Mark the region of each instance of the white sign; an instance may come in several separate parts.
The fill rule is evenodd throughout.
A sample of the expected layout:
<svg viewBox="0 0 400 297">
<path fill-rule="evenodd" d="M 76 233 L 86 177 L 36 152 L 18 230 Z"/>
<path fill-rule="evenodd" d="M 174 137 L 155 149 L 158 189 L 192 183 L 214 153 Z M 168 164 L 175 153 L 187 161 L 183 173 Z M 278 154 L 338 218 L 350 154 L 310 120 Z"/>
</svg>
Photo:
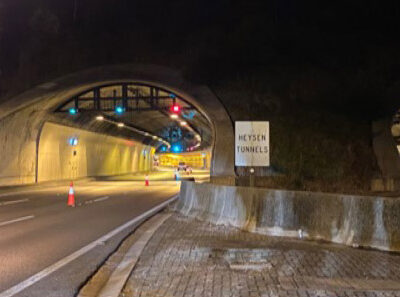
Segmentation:
<svg viewBox="0 0 400 297">
<path fill-rule="evenodd" d="M 235 121 L 235 166 L 270 166 L 270 158 L 269 135 L 269 121 L 256 121 L 252 122 L 248 121 Z"/>
</svg>

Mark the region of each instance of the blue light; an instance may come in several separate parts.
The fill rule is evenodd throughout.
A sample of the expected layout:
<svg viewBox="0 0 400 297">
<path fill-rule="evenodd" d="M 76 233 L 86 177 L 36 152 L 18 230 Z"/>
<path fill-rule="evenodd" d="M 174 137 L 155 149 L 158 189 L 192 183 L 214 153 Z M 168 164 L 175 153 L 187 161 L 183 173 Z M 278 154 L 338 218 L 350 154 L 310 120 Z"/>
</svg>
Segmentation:
<svg viewBox="0 0 400 297">
<path fill-rule="evenodd" d="M 166 152 L 167 149 L 166 146 L 162 146 L 161 149 L 162 152 Z"/>
<path fill-rule="evenodd" d="M 115 113 L 120 114 L 124 113 L 125 110 L 124 107 L 120 106 L 116 106 L 115 109 Z"/>
<path fill-rule="evenodd" d="M 172 151 L 176 153 L 181 152 L 182 151 L 182 147 L 179 145 L 173 145 L 172 147 Z"/>
<path fill-rule="evenodd" d="M 68 142 L 70 146 L 77 146 L 78 142 L 78 138 L 76 137 L 73 137 L 69 138 Z"/>
<path fill-rule="evenodd" d="M 73 115 L 77 114 L 77 109 L 75 108 L 69 108 L 69 112 L 72 116 Z"/>
<path fill-rule="evenodd" d="M 170 93 L 169 96 L 171 98 L 175 98 L 177 96 L 174 94 Z"/>
</svg>

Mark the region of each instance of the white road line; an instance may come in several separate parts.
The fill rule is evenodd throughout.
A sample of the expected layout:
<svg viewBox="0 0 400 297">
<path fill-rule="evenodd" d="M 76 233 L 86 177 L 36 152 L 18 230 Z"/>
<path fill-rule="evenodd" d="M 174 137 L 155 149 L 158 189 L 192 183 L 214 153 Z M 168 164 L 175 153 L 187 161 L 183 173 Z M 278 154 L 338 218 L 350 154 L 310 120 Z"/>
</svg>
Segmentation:
<svg viewBox="0 0 400 297">
<path fill-rule="evenodd" d="M 16 200 L 10 201 L 0 202 L 0 206 L 2 206 L 14 204 L 25 202 L 29 201 L 29 199 L 19 199 L 21 200 Z"/>
<path fill-rule="evenodd" d="M 92 200 L 85 201 L 84 204 L 91 204 L 95 202 L 103 201 L 109 198 L 109 196 L 103 196 L 105 197 L 100 197 L 96 199 Z"/>
<path fill-rule="evenodd" d="M 109 185 L 105 186 L 91 186 L 96 188 L 92 188 L 86 189 L 86 193 L 89 192 L 89 193 L 108 190 L 119 189 L 124 186 L 119 185 L 117 186 L 112 186 Z"/>
<path fill-rule="evenodd" d="M 25 190 L 14 192 L 10 192 L 0 193 L 0 198 L 3 197 L 14 196 L 22 194 L 25 195 L 25 194 L 29 194 L 41 192 L 51 192 L 56 191 L 54 192 L 59 192 L 60 189 L 68 189 L 69 187 L 69 183 L 68 185 L 56 186 L 50 186 L 46 188 L 39 189 Z M 97 185 L 80 185 L 76 186 L 73 186 L 81 188 L 79 192 L 85 192 L 100 191 L 105 189 L 98 189 L 100 188 L 91 189 Z M 108 186 L 110 187 L 114 187 L 115 188 L 120 186 Z M 68 193 L 68 190 L 66 190 L 66 193 Z"/>
<path fill-rule="evenodd" d="M 41 192 L 53 192 L 51 191 L 59 192 L 62 187 L 63 191 L 66 188 L 65 193 L 68 193 L 68 189 L 69 185 L 64 185 L 60 186 L 51 186 L 47 188 L 39 189 L 26 190 L 14 192 L 10 192 L 0 193 L 0 198 L 3 197 L 14 196 L 22 194 L 23 195 L 27 194 L 31 194 Z M 79 191 L 81 193 L 87 193 L 107 190 L 124 187 L 132 187 L 132 183 L 135 183 L 133 182 L 126 182 L 129 184 L 124 185 L 112 186 L 108 185 L 106 186 L 102 185 L 102 186 L 94 184 L 95 185 L 83 185 L 73 186 L 80 188 Z M 133 188 L 132 190 L 139 190 L 134 188 Z M 93 189 L 92 187 L 97 187 Z M 60 194 L 64 194 L 64 191 L 63 193 Z M 59 195 L 59 193 L 56 194 Z"/>
<path fill-rule="evenodd" d="M 97 202 L 102 201 L 109 199 L 109 196 L 103 196 L 105 197 L 101 197 L 93 200 L 93 202 Z"/>
<path fill-rule="evenodd" d="M 34 215 L 28 215 L 30 216 L 26 216 L 22 217 L 7 221 L 3 222 L 0 222 L 0 226 L 3 226 L 18 222 L 27 220 L 35 218 L 34 217 Z"/>
<path fill-rule="evenodd" d="M 118 227 L 105 235 L 82 248 L 66 257 L 51 265 L 27 279 L 16 285 L 1 293 L 0 292 L 0 297 L 10 297 L 20 292 L 56 271 L 81 256 L 85 254 L 97 246 L 108 240 L 125 229 L 133 225 L 139 221 L 148 217 L 159 211 L 165 207 L 170 203 L 177 199 L 178 195 L 176 195 L 164 202 L 149 210 L 137 217 Z"/>
<path fill-rule="evenodd" d="M 52 188 L 40 189 L 30 190 L 14 192 L 8 192 L 2 193 L 1 192 L 0 197 L 4 197 L 13 196 L 21 194 L 28 194 L 40 192 L 53 191 L 57 188 L 64 187 L 62 188 L 67 188 L 64 186 L 59 186 Z"/>
</svg>

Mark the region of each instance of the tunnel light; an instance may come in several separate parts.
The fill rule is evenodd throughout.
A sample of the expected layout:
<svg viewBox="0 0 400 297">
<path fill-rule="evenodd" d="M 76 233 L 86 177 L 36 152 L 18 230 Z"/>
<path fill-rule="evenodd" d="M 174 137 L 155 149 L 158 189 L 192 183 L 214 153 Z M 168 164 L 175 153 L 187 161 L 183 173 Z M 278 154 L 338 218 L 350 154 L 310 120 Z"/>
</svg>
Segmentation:
<svg viewBox="0 0 400 297">
<path fill-rule="evenodd" d="M 172 147 L 172 151 L 176 153 L 181 152 L 182 151 L 182 147 L 179 145 L 173 145 Z"/>
<path fill-rule="evenodd" d="M 69 108 L 68 112 L 69 110 L 69 114 L 74 115 L 76 115 L 78 111 L 76 108 Z"/>
<path fill-rule="evenodd" d="M 123 114 L 125 110 L 125 108 L 121 106 L 116 106 L 115 109 L 115 113 L 121 115 L 119 114 Z"/>
<path fill-rule="evenodd" d="M 97 120 L 101 121 L 104 120 L 104 117 L 100 115 L 96 117 L 96 121 Z"/>
<path fill-rule="evenodd" d="M 200 134 L 199 136 L 198 134 L 194 137 L 198 140 L 201 140 Z"/>
<path fill-rule="evenodd" d="M 149 136 L 150 134 L 146 132 L 147 133 L 144 133 L 145 136 Z"/>
<path fill-rule="evenodd" d="M 73 137 L 69 138 L 68 142 L 70 146 L 77 146 L 78 144 L 78 138 L 76 137 Z"/>
<path fill-rule="evenodd" d="M 186 126 L 187 124 L 187 122 L 183 121 L 181 121 L 180 124 L 182 126 Z"/>
<path fill-rule="evenodd" d="M 176 104 L 173 104 L 171 107 L 171 112 L 175 114 L 179 114 L 181 110 L 181 109 L 180 105 Z"/>
<path fill-rule="evenodd" d="M 157 136 L 152 136 L 153 139 L 157 139 Z"/>
<path fill-rule="evenodd" d="M 174 119 L 178 119 L 178 115 L 176 114 L 172 114 L 171 113 L 170 118 Z"/>
<path fill-rule="evenodd" d="M 124 123 L 118 123 L 117 126 L 120 127 L 124 127 Z"/>
</svg>

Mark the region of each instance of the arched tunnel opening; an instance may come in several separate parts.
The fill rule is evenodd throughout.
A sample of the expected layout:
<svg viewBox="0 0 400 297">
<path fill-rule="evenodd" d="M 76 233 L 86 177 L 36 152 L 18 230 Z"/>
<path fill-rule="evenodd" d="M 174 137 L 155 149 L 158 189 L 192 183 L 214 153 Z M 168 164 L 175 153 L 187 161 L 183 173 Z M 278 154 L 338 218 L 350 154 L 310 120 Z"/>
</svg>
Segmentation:
<svg viewBox="0 0 400 297">
<path fill-rule="evenodd" d="M 182 97 L 169 90 L 147 84 L 131 82 L 123 82 L 103 85 L 79 92 L 49 111 L 39 133 L 38 142 L 36 180 L 37 182 L 88 177 L 100 177 L 120 175 L 122 180 L 132 174 L 151 174 L 151 178 L 159 179 L 171 179 L 177 173 L 181 179 L 199 177 L 201 181 L 207 180 L 211 163 L 213 138 L 212 125 L 204 114 Z M 171 175 L 152 176 L 156 172 L 175 172 Z"/>
<path fill-rule="evenodd" d="M 73 180 L 88 177 L 126 176 L 136 174 L 163 173 L 158 176 L 154 175 L 154 179 L 188 178 L 203 181 L 211 180 L 215 182 L 234 183 L 235 175 L 234 171 L 233 132 L 232 123 L 225 109 L 215 96 L 207 87 L 194 85 L 186 81 L 177 73 L 172 70 L 156 66 L 130 65 L 119 65 L 86 70 L 41 85 L 20 95 L 2 104 L 0 111 L 0 138 L 5 158 L 0 161 L 0 185 L 28 184 L 64 180 Z"/>
</svg>

